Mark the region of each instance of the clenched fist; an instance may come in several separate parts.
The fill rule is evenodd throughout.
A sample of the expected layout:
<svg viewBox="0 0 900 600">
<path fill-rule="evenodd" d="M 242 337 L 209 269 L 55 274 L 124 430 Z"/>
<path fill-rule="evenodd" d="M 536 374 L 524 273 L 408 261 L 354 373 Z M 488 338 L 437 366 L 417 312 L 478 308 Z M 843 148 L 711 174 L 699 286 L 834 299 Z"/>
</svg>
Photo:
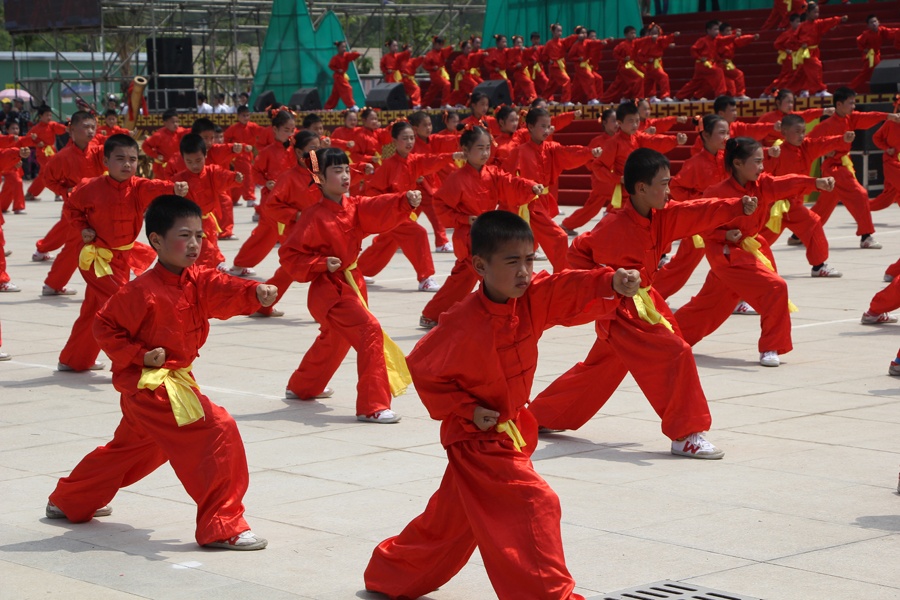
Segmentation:
<svg viewBox="0 0 900 600">
<path fill-rule="evenodd" d="M 256 295 L 258 300 L 263 307 L 268 307 L 272 305 L 277 298 L 278 290 L 275 286 L 267 284 L 261 284 L 256 287 Z"/>
<path fill-rule="evenodd" d="M 326 266 L 328 271 L 333 273 L 338 270 L 341 266 L 341 260 L 336 257 L 326 257 Z"/>
<path fill-rule="evenodd" d="M 409 203 L 412 208 L 417 208 L 421 203 L 422 199 L 422 195 L 420 191 L 415 190 L 411 190 L 407 192 L 406 196 Z"/>
<path fill-rule="evenodd" d="M 825 177 L 816 179 L 816 188 L 821 191 L 829 192 L 834 190 L 835 183 L 835 179 L 832 177 Z"/>
<path fill-rule="evenodd" d="M 750 215 L 754 213 L 757 207 L 758 203 L 758 198 L 749 196 L 743 196 L 742 201 L 743 211 L 745 215 Z"/>
<path fill-rule="evenodd" d="M 637 270 L 629 270 L 618 268 L 613 276 L 613 289 L 620 295 L 628 297 L 632 297 L 637 294 L 640 288 L 641 279 L 640 274 Z"/>
<path fill-rule="evenodd" d="M 189 186 L 187 182 L 176 182 L 174 185 L 174 194 L 184 198 L 188 194 L 189 190 Z"/>
<path fill-rule="evenodd" d="M 143 360 L 143 366 L 157 368 L 163 366 L 167 357 L 165 351 L 162 347 L 157 347 L 145 353 Z"/>
</svg>

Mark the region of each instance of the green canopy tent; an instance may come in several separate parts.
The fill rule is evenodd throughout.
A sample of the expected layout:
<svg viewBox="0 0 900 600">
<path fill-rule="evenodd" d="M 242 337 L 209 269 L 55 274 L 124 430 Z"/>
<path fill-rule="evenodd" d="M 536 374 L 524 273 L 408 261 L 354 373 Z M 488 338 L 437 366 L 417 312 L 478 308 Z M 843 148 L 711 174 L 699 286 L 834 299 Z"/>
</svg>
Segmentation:
<svg viewBox="0 0 900 600">
<path fill-rule="evenodd" d="M 286 103 L 298 88 L 317 88 L 323 104 L 330 94 L 333 86 L 331 72 L 327 67 L 336 50 L 333 42 L 346 39 L 337 15 L 332 12 L 327 12 L 318 27 L 314 28 L 305 3 L 294 0 L 274 0 L 271 17 L 254 81 L 251 106 L 259 94 L 268 90 L 273 91 L 279 103 Z M 351 63 L 348 72 L 355 99 L 362 106 L 364 96 L 355 65 Z"/>
</svg>

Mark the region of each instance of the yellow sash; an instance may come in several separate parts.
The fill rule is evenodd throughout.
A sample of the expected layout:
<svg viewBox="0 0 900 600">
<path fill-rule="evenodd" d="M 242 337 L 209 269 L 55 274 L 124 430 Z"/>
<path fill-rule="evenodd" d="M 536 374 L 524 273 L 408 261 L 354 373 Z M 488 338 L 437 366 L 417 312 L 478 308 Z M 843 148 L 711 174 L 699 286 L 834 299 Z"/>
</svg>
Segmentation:
<svg viewBox="0 0 900 600">
<path fill-rule="evenodd" d="M 530 215 L 529 204 L 539 198 L 538 194 L 533 196 L 535 197 L 528 201 L 530 202 L 520 206 L 518 210 L 518 214 L 524 221 L 530 225 Z M 543 192 L 542 190 L 541 195 L 547 195 L 549 192 L 549 187 L 544 187 Z M 519 177 L 519 173 L 517 170 L 516 176 Z"/>
<path fill-rule="evenodd" d="M 444 80 L 449 82 L 450 78 L 448 73 L 445 67 L 441 67 L 439 71 L 439 77 Z"/>
<path fill-rule="evenodd" d="M 532 68 L 532 71 L 531 78 L 534 79 L 537 77 L 537 73 L 542 72 L 542 69 L 539 63 L 535 63 Z M 525 70 L 526 70 L 527 73 L 527 67 Z"/>
<path fill-rule="evenodd" d="M 391 80 L 392 78 L 394 82 L 401 82 L 402 80 L 402 74 L 398 71 L 394 71 L 391 76 Z"/>
<path fill-rule="evenodd" d="M 728 70 L 733 70 L 736 68 L 733 62 L 729 59 L 725 59 L 724 61 L 725 69 Z"/>
<path fill-rule="evenodd" d="M 695 248 L 700 249 L 705 248 L 705 243 L 701 235 L 693 235 L 692 237 L 692 241 Z"/>
<path fill-rule="evenodd" d="M 775 271 L 774 267 L 769 259 L 760 251 L 761 245 L 754 237 L 744 237 L 741 242 L 741 248 L 754 256 L 767 268 L 772 271 Z M 788 299 L 788 307 L 790 313 L 797 312 L 798 308 Z"/>
<path fill-rule="evenodd" d="M 790 13 L 790 12 L 792 8 L 792 0 L 784 0 L 784 4 L 785 2 L 787 12 Z"/>
<path fill-rule="evenodd" d="M 645 76 L 643 72 L 638 69 L 635 65 L 633 60 L 630 60 L 625 63 L 625 69 L 629 69 L 634 71 L 636 73 L 642 78 L 646 77 Z"/>
<path fill-rule="evenodd" d="M 580 67 L 584 69 L 589 73 L 592 73 L 592 68 L 589 61 L 585 60 L 579 64 L 579 68 Z"/>
<path fill-rule="evenodd" d="M 841 160 L 841 164 L 845 167 L 855 176 L 856 174 L 854 166 L 852 161 L 849 155 L 844 155 Z"/>
<path fill-rule="evenodd" d="M 395 397 L 403 394 L 412 382 L 412 378 L 407 366 L 404 353 L 382 328 L 384 351 L 384 356 L 391 393 Z M 368 310 L 368 306 L 351 272 L 357 265 L 355 261 L 351 266 L 344 270 L 345 279 L 355 292 L 363 306 Z"/>
<path fill-rule="evenodd" d="M 459 89 L 459 85 L 461 82 L 464 76 L 464 71 L 460 71 L 456 73 L 454 81 L 454 91 L 458 91 Z"/>
<path fill-rule="evenodd" d="M 109 263 L 113 256 L 112 250 L 102 247 L 98 247 L 93 244 L 86 244 L 82 249 L 79 255 L 79 268 L 86 271 L 93 265 L 95 276 L 99 278 L 106 276 L 112 275 L 113 272 Z M 112 249 L 122 251 L 133 249 L 134 243 Z"/>
<path fill-rule="evenodd" d="M 703 66 L 710 69 L 713 67 L 712 63 L 708 60 L 706 60 L 702 62 Z M 696 61 L 699 62 L 701 61 Z"/>
<path fill-rule="evenodd" d="M 783 218 L 783 215 L 789 211 L 790 205 L 789 201 L 785 199 L 777 201 L 771 206 L 770 217 L 766 224 L 766 227 L 775 233 L 781 233 L 783 226 L 782 222 Z"/>
<path fill-rule="evenodd" d="M 634 304 L 640 318 L 651 325 L 661 324 L 665 326 L 669 331 L 674 333 L 673 327 L 661 313 L 657 310 L 653 301 L 649 294 L 650 286 L 644 288 L 640 288 L 637 294 L 633 298 Z"/>
<path fill-rule="evenodd" d="M 558 59 L 556 63 L 558 67 L 562 72 L 567 74 L 565 63 L 565 59 Z"/>
<path fill-rule="evenodd" d="M 514 422 L 515 421 L 509 420 L 497 424 L 495 429 L 500 433 L 506 433 L 511 439 L 516 450 L 521 451 L 522 447 L 528 446 Z"/>
<path fill-rule="evenodd" d="M 480 72 L 479 69 L 475 68 L 470 68 L 468 71 L 469 74 L 477 77 L 480 76 Z"/>
<path fill-rule="evenodd" d="M 202 215 L 202 219 L 211 219 L 215 226 L 217 233 L 221 233 L 223 231 L 219 225 L 216 217 L 214 213 L 210 212 Z"/>
<path fill-rule="evenodd" d="M 44 147 L 43 152 L 45 156 L 49 157 L 54 155 L 55 154 L 55 150 L 53 146 L 52 145 L 48 145 Z"/>
<path fill-rule="evenodd" d="M 286 224 L 279 222 L 277 224 L 278 232 L 279 236 L 283 235 L 284 231 L 286 227 Z"/>
<path fill-rule="evenodd" d="M 802 48 L 794 52 L 792 56 L 794 68 L 804 63 L 807 59 L 811 58 L 811 53 L 809 47 L 805 48 Z"/>
<path fill-rule="evenodd" d="M 787 53 L 784 51 L 779 51 L 777 58 L 777 64 L 782 65 L 784 61 L 787 57 Z"/>
<path fill-rule="evenodd" d="M 145 389 L 156 390 L 161 384 L 165 384 L 167 393 L 177 425 L 181 427 L 197 421 L 205 417 L 203 408 L 194 390 L 200 387 L 190 374 L 192 365 L 183 368 L 175 370 L 164 368 L 144 368 L 138 384 L 138 389 Z"/>
<path fill-rule="evenodd" d="M 499 74 L 501 75 L 504 80 L 508 80 L 508 76 L 506 70 L 498 70 Z"/>
<path fill-rule="evenodd" d="M 875 53 L 874 49 L 869 49 L 864 57 L 868 60 L 869 68 L 873 68 L 875 65 L 874 66 L 875 60 Z"/>
<path fill-rule="evenodd" d="M 653 68 L 658 70 L 662 68 L 662 59 L 660 58 L 655 58 L 653 61 Z"/>
<path fill-rule="evenodd" d="M 618 183 L 615 188 L 610 203 L 613 208 L 621 208 L 623 199 L 622 184 Z"/>
</svg>

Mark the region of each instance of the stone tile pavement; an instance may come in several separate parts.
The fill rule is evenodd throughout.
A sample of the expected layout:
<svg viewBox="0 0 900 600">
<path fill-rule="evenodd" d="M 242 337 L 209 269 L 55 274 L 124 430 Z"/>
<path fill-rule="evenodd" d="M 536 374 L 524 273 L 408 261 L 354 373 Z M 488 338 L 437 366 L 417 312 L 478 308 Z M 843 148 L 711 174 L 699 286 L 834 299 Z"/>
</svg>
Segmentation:
<svg viewBox="0 0 900 600">
<path fill-rule="evenodd" d="M 848 212 L 839 207 L 828 226 L 833 264 L 846 275 L 840 280 L 813 280 L 802 249 L 776 245 L 776 259 L 800 311 L 793 316 L 795 349 L 776 370 L 757 365 L 758 316 L 735 316 L 694 350 L 715 421 L 709 438 L 727 451 L 724 461 L 704 462 L 672 457 L 656 416 L 629 377 L 601 413 L 580 430 L 544 437 L 535 455 L 536 467 L 561 497 L 566 558 L 582 594 L 592 596 L 667 578 L 767 599 L 865 598 L 875 600 L 900 598 L 900 502 L 895 489 L 900 458 L 900 382 L 885 375 L 900 342 L 898 326 L 864 327 L 858 318 L 882 283 L 883 269 L 900 255 L 900 214 L 896 207 L 875 215 L 883 251 L 860 250 Z M 43 519 L 43 507 L 56 479 L 67 474 L 84 454 L 109 439 L 121 415 L 108 371 L 74 374 L 55 372 L 58 353 L 78 312 L 85 285 L 75 276 L 76 297 L 40 298 L 40 290 L 48 265 L 30 262 L 34 241 L 52 225 L 61 210 L 45 193 L 43 202 L 29 204 L 27 216 L 7 215 L 6 234 L 10 275 L 24 291 L 0 296 L 4 349 L 15 356 L 0 367 L 0 598 L 216 598 L 313 598 L 324 600 L 373 597 L 363 590 L 362 573 L 373 546 L 419 514 L 440 480 L 446 460 L 438 441 L 438 424 L 429 419 L 413 390 L 394 402 L 404 421 L 391 427 L 361 424 L 354 419 L 355 357 L 352 351 L 335 377 L 336 397 L 319 402 L 289 402 L 282 397 L 286 380 L 318 330 L 305 308 L 306 286 L 294 285 L 281 305 L 287 316 L 269 320 L 239 318 L 215 323 L 194 373 L 207 394 L 234 414 L 245 441 L 252 479 L 245 501 L 249 522 L 271 545 L 260 553 L 201 550 L 193 541 L 194 506 L 167 465 L 116 496 L 113 516 L 78 525 Z M 412 269 L 398 255 L 371 290 L 371 307 L 393 338 L 408 351 L 423 334 L 415 325 L 427 295 L 417 291 Z M 591 327 L 551 330 L 542 339 L 536 393 L 586 354 L 593 339 Z M 454 600 L 494 597 L 477 553 L 459 575 L 428 598 Z M 705 264 L 671 303 L 682 305 L 703 283 Z M 249 208 L 238 208 L 236 233 L 245 240 L 252 227 Z M 434 255 L 438 274 L 445 277 L 453 263 L 452 255 Z M 274 252 L 257 270 L 266 276 L 276 268 Z M 223 252 L 232 259 L 241 242 L 222 242 Z"/>
</svg>

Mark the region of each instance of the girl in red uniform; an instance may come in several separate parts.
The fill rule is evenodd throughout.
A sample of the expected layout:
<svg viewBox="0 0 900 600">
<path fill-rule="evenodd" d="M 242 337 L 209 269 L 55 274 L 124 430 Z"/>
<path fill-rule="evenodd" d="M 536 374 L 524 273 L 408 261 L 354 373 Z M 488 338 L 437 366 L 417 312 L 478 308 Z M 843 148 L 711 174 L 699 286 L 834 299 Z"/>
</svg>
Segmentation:
<svg viewBox="0 0 900 600">
<path fill-rule="evenodd" d="M 23 172 L 20 162 L 0 174 L 3 178 L 3 184 L 0 190 L 0 212 L 7 212 L 11 207 L 15 215 L 25 214 L 25 199 L 22 182 Z M 19 138 L 19 122 L 11 119 L 6 125 L 6 135 L 13 138 L 11 145 L 20 148 L 30 147 L 34 146 L 34 141 L 28 136 Z"/>
<path fill-rule="evenodd" d="M 800 97 L 806 97 L 812 94 L 819 96 L 830 96 L 823 79 L 823 68 L 819 46 L 825 33 L 847 21 L 848 17 L 844 16 L 819 19 L 819 6 L 815 3 L 810 3 L 807 8 L 806 20 L 800 24 L 797 34 L 800 44 L 800 49 L 795 61 L 798 66 L 796 77 L 791 87 L 800 90 Z"/>
<path fill-rule="evenodd" d="M 492 134 L 493 140 L 493 147 L 489 163 L 500 168 L 509 156 L 512 150 L 518 143 L 513 139 L 519 125 L 519 113 L 512 107 L 506 106 L 502 106 L 496 111 L 495 115 L 498 131 L 497 135 Z M 594 147 L 597 145 L 590 145 Z"/>
<path fill-rule="evenodd" d="M 352 346 L 356 351 L 358 375 L 356 413 L 358 421 L 377 423 L 395 423 L 401 418 L 390 409 L 392 395 L 402 394 L 409 382 L 402 355 L 390 354 L 399 364 L 387 364 L 385 352 L 386 336 L 374 315 L 369 311 L 365 282 L 356 264 L 364 238 L 368 235 L 388 231 L 410 218 L 410 211 L 421 203 L 421 193 L 417 191 L 389 194 L 369 198 L 348 195 L 351 183 L 350 165 L 346 153 L 327 147 L 310 155 L 310 170 L 317 178 L 321 188 L 321 196 L 318 202 L 302 212 L 297 224 L 280 249 L 281 264 L 296 281 L 309 283 L 308 309 L 320 326 L 320 333 L 289 380 L 286 392 L 288 398 L 308 399 L 330 397 L 334 392 L 326 386 Z"/>
<path fill-rule="evenodd" d="M 512 36 L 513 47 L 509 49 L 507 56 L 508 58 L 509 74 L 513 83 L 513 93 L 512 97 L 515 103 L 522 105 L 530 104 L 537 96 L 534 82 L 529 67 L 529 60 L 527 56 L 528 51 L 523 47 L 524 39 L 520 36 Z"/>
<path fill-rule="evenodd" d="M 646 32 L 644 37 L 635 42 L 638 67 L 645 73 L 643 96 L 648 97 L 652 100 L 672 101 L 669 76 L 665 70 L 662 59 L 665 49 L 674 47 L 675 38 L 681 34 L 677 31 L 668 35 L 662 35 L 661 28 L 653 23 Z"/>
<path fill-rule="evenodd" d="M 740 28 L 733 35 L 731 25 L 727 23 L 721 23 L 720 28 L 721 34 L 717 40 L 718 49 L 725 80 L 728 95 L 732 96 L 740 100 L 747 100 L 751 99 L 746 95 L 745 77 L 743 72 L 735 66 L 734 61 L 737 48 L 745 47 L 754 41 L 759 39 L 759 34 L 749 35 L 741 35 Z"/>
<path fill-rule="evenodd" d="M 546 74 L 547 66 L 547 60 L 545 48 L 541 43 L 541 37 L 539 33 L 533 32 L 530 37 L 530 45 L 525 52 L 525 57 L 526 65 L 529 70 L 531 78 L 534 82 L 535 91 L 538 96 L 546 96 L 549 80 Z"/>
<path fill-rule="evenodd" d="M 492 142 L 489 133 L 481 127 L 474 127 L 466 130 L 460 138 L 460 147 L 467 163 L 448 177 L 438 192 L 435 199 L 437 212 L 447 227 L 453 227 L 454 250 L 457 260 L 448 278 L 435 296 L 424 308 L 419 321 L 420 327 L 429 329 L 437 325 L 439 316 L 470 293 L 477 282 L 478 277 L 472 265 L 472 256 L 470 250 L 469 230 L 476 217 L 481 214 L 498 208 L 518 213 L 519 207 L 527 204 L 543 191 L 543 186 L 529 179 L 516 177 L 487 164 L 490 158 Z"/>
<path fill-rule="evenodd" d="M 495 46 L 487 51 L 483 60 L 484 69 L 489 80 L 505 80 L 508 85 L 511 98 L 514 98 L 514 87 L 509 75 L 508 50 L 508 42 L 506 36 L 499 34 L 494 34 Z"/>
<path fill-rule="evenodd" d="M 470 71 L 469 64 L 469 56 L 472 50 L 471 43 L 469 40 L 460 41 L 460 53 L 454 60 L 451 66 L 454 75 L 452 92 L 448 104 L 459 107 L 464 107 L 468 102 L 469 96 L 477 85 L 478 81 L 475 74 Z"/>
<path fill-rule="evenodd" d="M 444 46 L 444 38 L 435 35 L 432 39 L 432 49 L 425 54 L 422 66 L 425 71 L 429 73 L 430 83 L 423 100 L 423 106 L 433 108 L 448 107 L 450 103 L 450 96 L 451 88 L 449 75 L 446 68 L 446 63 L 453 51 L 453 46 Z"/>
<path fill-rule="evenodd" d="M 784 117 L 790 114 L 799 115 L 807 125 L 807 131 L 811 130 L 818 123 L 822 116 L 829 116 L 835 113 L 834 107 L 820 108 L 811 108 L 798 112 L 794 112 L 795 96 L 788 88 L 775 91 L 775 109 L 759 116 L 756 123 L 773 123 L 783 121 Z M 771 145 L 777 140 L 782 139 L 782 135 L 777 132 L 773 131 L 762 141 L 766 145 Z"/>
<path fill-rule="evenodd" d="M 780 65 L 780 72 L 776 77 L 765 89 L 761 97 L 766 98 L 779 89 L 792 88 L 796 75 L 797 65 L 794 59 L 794 54 L 800 49 L 801 43 L 797 34 L 801 21 L 801 15 L 790 15 L 790 26 L 777 37 L 773 44 L 774 48 L 777 52 L 776 64 Z"/>
<path fill-rule="evenodd" d="M 593 68 L 590 62 L 590 45 L 586 37 L 588 31 L 583 27 L 579 26 L 574 30 L 577 38 L 569 50 L 567 58 L 575 64 L 574 75 L 574 83 L 572 96 L 573 102 L 584 104 L 599 104 L 598 99 L 601 94 L 597 92 Z"/>
<path fill-rule="evenodd" d="M 700 292 L 686 305 L 679 309 L 677 318 L 685 341 L 692 346 L 717 329 L 733 311 L 736 304 L 743 298 L 760 313 L 761 333 L 758 344 L 760 365 L 771 367 L 780 366 L 779 356 L 792 350 L 790 312 L 796 308 L 789 302 L 787 284 L 778 274 L 769 244 L 758 234 L 769 219 L 771 206 L 779 199 L 812 192 L 817 189 L 830 190 L 835 186 L 833 177 L 817 179 L 804 175 L 789 175 L 775 178 L 763 172 L 763 149 L 760 143 L 750 138 L 733 138 L 726 143 L 725 164 L 731 177 L 707 189 L 704 197 L 728 197 L 748 195 L 758 198 L 759 208 L 753 215 L 735 220 L 720 228 L 703 235 L 711 270 Z"/>
<path fill-rule="evenodd" d="M 421 209 L 431 223 L 434 237 L 435 253 L 453 253 L 453 247 L 447 236 L 445 228 L 441 223 L 435 211 L 433 200 L 434 195 L 440 187 L 443 180 L 442 174 L 445 169 L 449 170 L 456 167 L 449 165 L 439 172 L 423 176 L 418 180 L 418 186 L 423 195 Z M 433 124 L 429 115 L 421 110 L 409 115 L 409 121 L 415 131 L 416 137 L 412 154 L 430 155 L 452 153 L 457 149 L 458 145 L 454 137 L 444 136 L 432 136 Z"/>
<path fill-rule="evenodd" d="M 493 136 L 499 132 L 499 128 L 495 117 L 488 114 L 490 110 L 490 101 L 487 95 L 481 92 L 473 92 L 470 99 L 471 114 L 461 121 L 461 125 L 467 127 L 482 126 L 489 130 Z"/>
<path fill-rule="evenodd" d="M 339 41 L 334 43 L 337 49 L 337 54 L 329 61 L 329 67 L 333 72 L 333 88 L 331 94 L 326 102 L 324 106 L 324 110 L 332 110 L 336 108 L 339 99 L 344 102 L 345 108 L 353 110 L 357 109 L 349 79 L 348 71 L 351 63 L 362 55 L 356 52 L 347 52 L 347 46 L 345 41 Z"/>
<path fill-rule="evenodd" d="M 552 38 L 544 46 L 543 51 L 548 62 L 548 76 L 549 80 L 545 92 L 546 98 L 551 98 L 559 92 L 559 102 L 564 104 L 571 105 L 571 86 L 565 60 L 569 50 L 579 36 L 573 34 L 563 39 L 561 25 L 557 23 L 550 26 Z"/>
<path fill-rule="evenodd" d="M 25 196 L 26 201 L 35 201 L 45 187 L 44 169 L 51 157 L 56 154 L 56 137 L 67 133 L 67 128 L 65 124 L 52 121 L 52 109 L 48 106 L 44 105 L 38 108 L 38 122 L 29 130 L 28 134 L 35 142 L 35 154 L 39 167 L 38 174 L 29 187 Z M 59 200 L 59 193 L 56 198 Z"/>
<path fill-rule="evenodd" d="M 391 142 L 390 127 L 381 127 L 377 109 L 365 107 L 358 113 L 362 125 L 354 129 L 354 146 L 351 150 L 351 156 L 354 157 L 354 162 L 362 162 L 380 164 L 383 147 Z"/>
<path fill-rule="evenodd" d="M 0 293 L 9 292 L 19 292 L 20 288 L 11 282 L 10 277 L 6 270 L 6 256 L 12 252 L 5 251 L 5 240 L 3 231 L 4 218 L 0 212 Z M 15 168 L 19 168 L 22 160 L 27 159 L 30 155 L 30 149 L 24 148 L 8 148 L 0 150 L 0 171 L 7 172 Z M 0 352 L 0 360 L 9 360 L 9 355 Z"/>
<path fill-rule="evenodd" d="M 394 39 L 386 41 L 384 45 L 388 50 L 382 57 L 380 63 L 380 68 L 384 79 L 384 83 L 402 83 L 402 74 L 399 68 L 400 53 L 399 52 L 399 43 Z"/>
</svg>

